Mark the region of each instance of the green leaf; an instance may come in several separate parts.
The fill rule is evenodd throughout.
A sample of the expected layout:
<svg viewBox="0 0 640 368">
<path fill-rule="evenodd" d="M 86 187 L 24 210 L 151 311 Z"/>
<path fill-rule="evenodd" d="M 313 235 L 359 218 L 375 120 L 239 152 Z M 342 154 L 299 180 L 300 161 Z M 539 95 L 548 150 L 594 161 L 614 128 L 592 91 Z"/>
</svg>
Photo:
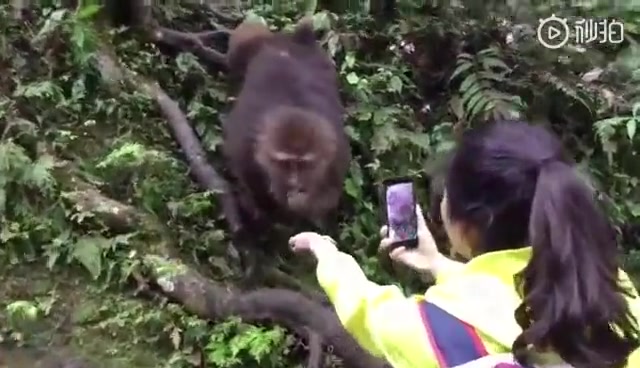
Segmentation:
<svg viewBox="0 0 640 368">
<path fill-rule="evenodd" d="M 393 125 L 389 124 L 384 124 L 376 127 L 375 133 L 370 142 L 371 148 L 375 153 L 382 153 L 388 151 L 397 143 L 398 139 L 397 132 Z"/>
<path fill-rule="evenodd" d="M 389 91 L 392 92 L 402 93 L 403 84 L 402 80 L 398 77 L 394 76 L 390 79 L 389 84 Z"/>
<path fill-rule="evenodd" d="M 477 76 L 475 74 L 471 74 L 465 78 L 461 84 L 459 88 L 459 89 L 462 93 L 466 93 L 469 88 L 479 83 Z"/>
<path fill-rule="evenodd" d="M 94 279 L 97 279 L 100 275 L 102 271 L 102 248 L 99 244 L 107 239 L 96 237 L 84 237 L 79 239 L 74 245 L 74 249 L 72 255 L 72 257 L 83 265 L 91 274 Z"/>
<path fill-rule="evenodd" d="M 33 39 L 35 43 L 35 41 L 39 41 L 45 36 L 52 32 L 60 25 L 62 20 L 67 13 L 67 9 L 61 9 L 53 12 L 44 23 L 42 27 L 34 37 Z"/>
<path fill-rule="evenodd" d="M 352 178 L 347 178 L 345 181 L 344 188 L 346 193 L 351 197 L 357 199 L 359 198 L 361 192 L 360 189 Z"/>
<path fill-rule="evenodd" d="M 98 13 L 102 6 L 98 4 L 92 4 L 83 7 L 78 11 L 76 15 L 76 19 L 83 20 L 91 17 Z"/>
<path fill-rule="evenodd" d="M 360 132 L 356 131 L 353 126 L 345 126 L 345 131 L 347 135 L 351 140 L 356 141 L 360 141 L 361 137 Z"/>
<path fill-rule="evenodd" d="M 329 31 L 328 34 L 329 35 L 326 42 L 327 44 L 327 48 L 331 56 L 334 57 L 338 50 L 341 46 L 340 36 L 337 32 Z"/>
<path fill-rule="evenodd" d="M 345 63 L 346 67 L 351 68 L 355 65 L 355 63 L 356 59 L 354 54 L 352 53 L 348 53 L 345 57 Z"/>
<path fill-rule="evenodd" d="M 469 62 L 460 62 L 448 80 L 452 81 L 460 75 L 471 69 L 473 66 L 473 64 Z"/>
<path fill-rule="evenodd" d="M 458 119 L 462 119 L 464 116 L 464 109 L 463 105 L 462 100 L 458 95 L 455 95 L 450 98 L 449 103 L 449 107 L 454 116 Z"/>
<path fill-rule="evenodd" d="M 430 139 L 430 135 L 425 133 L 417 133 L 408 131 L 404 131 L 401 135 L 403 138 L 410 142 L 414 145 L 426 151 L 428 151 L 430 147 L 431 140 Z"/>
<path fill-rule="evenodd" d="M 637 123 L 636 119 L 631 119 L 627 122 L 626 126 L 627 130 L 627 134 L 630 140 L 633 140 L 634 136 L 635 136 L 637 127 Z"/>
<path fill-rule="evenodd" d="M 305 5 L 305 14 L 313 14 L 313 18 L 314 28 L 317 30 L 327 30 L 331 29 L 331 19 L 327 11 L 317 12 L 319 13 L 314 14 L 317 8 L 317 0 L 305 0 L 306 4 Z"/>
<path fill-rule="evenodd" d="M 4 215 L 6 209 L 7 199 L 7 193 L 5 189 L 0 187 L 0 215 Z"/>
<path fill-rule="evenodd" d="M 487 69 L 495 68 L 505 70 L 510 70 L 510 68 L 503 61 L 498 58 L 490 57 L 486 57 L 488 58 L 482 58 L 481 60 L 481 64 L 482 62 L 484 68 Z"/>
<path fill-rule="evenodd" d="M 350 72 L 347 76 L 346 78 L 348 83 L 352 85 L 357 85 L 360 79 L 354 72 Z"/>
<path fill-rule="evenodd" d="M 268 25 L 265 19 L 261 16 L 251 10 L 249 10 L 246 14 L 244 21 L 245 22 L 260 23 L 266 25 Z"/>
<path fill-rule="evenodd" d="M 54 180 L 52 173 L 55 165 L 55 162 L 53 157 L 49 155 L 41 155 L 38 159 L 30 168 L 30 170 L 25 172 L 25 180 L 32 184 L 41 189 L 46 189 L 53 184 Z"/>
<path fill-rule="evenodd" d="M 68 11 L 67 9 L 60 9 L 53 11 L 49 17 L 49 19 L 50 19 L 54 21 L 59 21 L 63 20 Z"/>
<path fill-rule="evenodd" d="M 5 307 L 5 309 L 9 315 L 14 316 L 18 315 L 21 318 L 28 320 L 35 320 L 38 314 L 38 309 L 33 303 L 28 301 L 21 300 L 17 301 L 11 303 Z"/>
</svg>

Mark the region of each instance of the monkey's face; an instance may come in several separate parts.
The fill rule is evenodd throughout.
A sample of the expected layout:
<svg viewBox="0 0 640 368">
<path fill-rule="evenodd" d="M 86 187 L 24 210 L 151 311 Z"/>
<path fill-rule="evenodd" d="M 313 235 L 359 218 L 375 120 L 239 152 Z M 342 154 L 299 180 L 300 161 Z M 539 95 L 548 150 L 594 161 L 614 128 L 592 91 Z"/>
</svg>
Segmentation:
<svg viewBox="0 0 640 368">
<path fill-rule="evenodd" d="M 286 106 L 275 108 L 266 117 L 256 141 L 255 159 L 268 178 L 270 194 L 280 206 L 301 217 L 309 219 L 320 216 L 336 204 L 334 191 L 331 187 L 331 170 L 335 162 L 337 147 L 337 135 L 332 124 L 322 117 L 305 109 Z"/>
<path fill-rule="evenodd" d="M 308 214 L 315 211 L 313 207 L 319 205 L 318 199 L 321 195 L 320 189 L 325 181 L 328 163 L 323 159 L 312 152 L 308 152 L 301 154 L 282 151 L 274 151 L 270 157 L 270 161 L 267 170 L 272 194 L 277 201 L 293 212 L 302 215 Z"/>
</svg>

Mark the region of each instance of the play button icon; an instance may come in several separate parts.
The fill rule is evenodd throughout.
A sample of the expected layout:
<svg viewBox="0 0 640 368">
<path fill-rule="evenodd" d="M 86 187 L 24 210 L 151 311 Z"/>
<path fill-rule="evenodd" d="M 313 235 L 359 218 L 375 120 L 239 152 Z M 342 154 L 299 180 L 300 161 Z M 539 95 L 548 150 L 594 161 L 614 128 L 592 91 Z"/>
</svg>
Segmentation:
<svg viewBox="0 0 640 368">
<path fill-rule="evenodd" d="M 549 26 L 547 30 L 547 38 L 551 40 L 553 40 L 559 37 L 561 33 L 560 30 L 557 29 L 552 26 Z"/>
<path fill-rule="evenodd" d="M 570 30 L 566 19 L 557 17 L 555 14 L 550 17 L 540 20 L 537 30 L 537 37 L 539 42 L 545 47 L 549 49 L 559 49 L 567 44 L 570 36 Z"/>
</svg>

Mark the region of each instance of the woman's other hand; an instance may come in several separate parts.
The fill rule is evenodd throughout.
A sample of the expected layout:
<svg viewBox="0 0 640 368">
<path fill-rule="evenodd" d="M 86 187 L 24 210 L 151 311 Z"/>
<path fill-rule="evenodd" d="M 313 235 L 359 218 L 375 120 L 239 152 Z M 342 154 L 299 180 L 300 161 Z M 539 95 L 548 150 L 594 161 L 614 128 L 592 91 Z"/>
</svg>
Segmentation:
<svg viewBox="0 0 640 368">
<path fill-rule="evenodd" d="M 440 255 L 434 239 L 426 224 L 421 208 L 418 204 L 416 207 L 418 244 L 417 248 L 408 248 L 401 246 L 391 250 L 388 256 L 393 260 L 402 263 L 411 268 L 417 271 L 428 271 L 435 259 Z M 380 250 L 386 252 L 392 244 L 392 240 L 388 238 L 388 230 L 387 226 L 383 226 L 380 231 L 383 238 L 380 244 Z"/>
<path fill-rule="evenodd" d="M 289 244 L 293 251 L 297 253 L 310 252 L 317 258 L 317 253 L 325 251 L 337 251 L 336 243 L 331 237 L 318 234 L 314 232 L 303 232 L 293 236 L 289 240 Z"/>
</svg>

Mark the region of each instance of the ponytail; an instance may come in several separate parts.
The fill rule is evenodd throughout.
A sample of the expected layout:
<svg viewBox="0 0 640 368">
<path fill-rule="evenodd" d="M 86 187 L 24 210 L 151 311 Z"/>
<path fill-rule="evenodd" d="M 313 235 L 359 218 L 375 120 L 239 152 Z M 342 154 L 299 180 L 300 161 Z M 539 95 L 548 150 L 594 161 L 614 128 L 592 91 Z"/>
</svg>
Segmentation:
<svg viewBox="0 0 640 368">
<path fill-rule="evenodd" d="M 577 368 L 597 367 L 602 368 L 626 368 L 628 356 L 640 345 L 637 322 L 631 313 L 624 296 L 630 293 L 619 284 L 617 251 L 615 235 L 612 227 L 595 202 L 592 191 L 578 176 L 572 167 L 561 161 L 550 161 L 541 165 L 532 202 L 529 224 L 529 241 L 532 248 L 532 257 L 529 263 L 516 277 L 516 282 L 523 297 L 523 302 L 515 313 L 515 318 L 524 331 L 515 341 L 512 348 L 514 354 L 521 364 L 527 364 L 526 352 L 530 346 L 539 351 L 551 350 L 559 354 L 565 362 Z"/>
</svg>

